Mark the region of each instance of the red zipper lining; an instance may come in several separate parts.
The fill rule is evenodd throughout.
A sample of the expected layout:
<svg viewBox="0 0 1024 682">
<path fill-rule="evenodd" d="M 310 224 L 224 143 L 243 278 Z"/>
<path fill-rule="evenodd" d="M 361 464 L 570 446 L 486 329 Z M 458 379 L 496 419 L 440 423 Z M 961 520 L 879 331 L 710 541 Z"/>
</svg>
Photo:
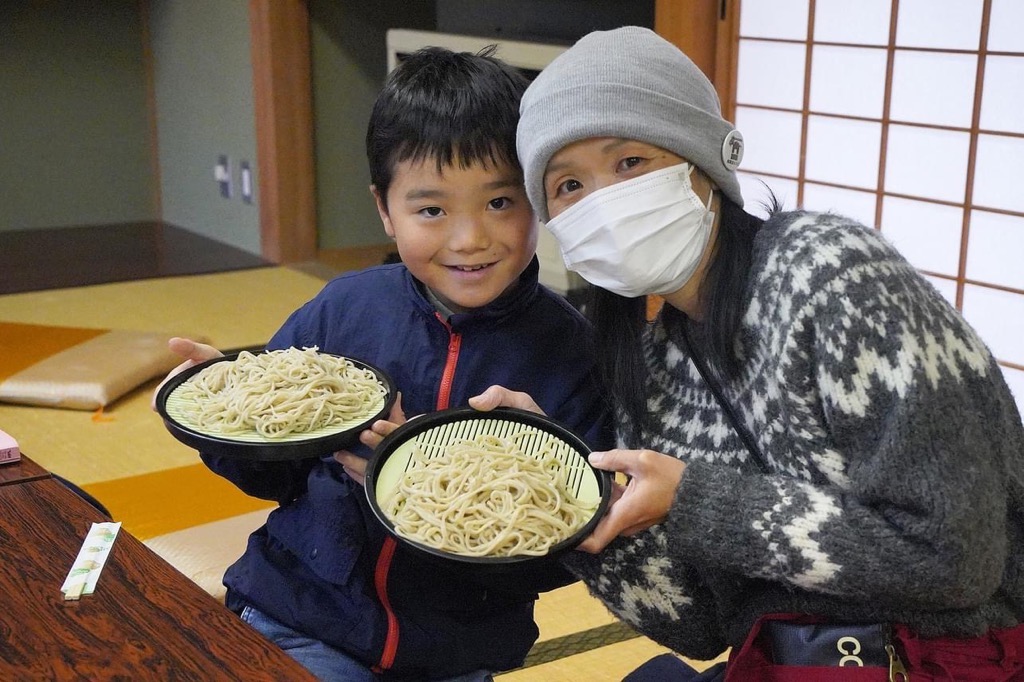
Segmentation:
<svg viewBox="0 0 1024 682">
<path fill-rule="evenodd" d="M 449 332 L 449 340 L 447 356 L 445 367 L 440 384 L 436 409 L 440 410 L 448 408 L 450 400 L 450 394 L 459 353 L 461 345 L 461 335 L 452 331 L 450 324 L 439 313 L 435 313 L 436 316 L 442 323 Z"/>
<path fill-rule="evenodd" d="M 387 616 L 388 628 L 380 662 L 372 668 L 373 672 L 380 673 L 392 666 L 397 652 L 399 633 L 399 627 L 397 618 L 391 607 L 387 591 L 387 581 L 389 570 L 397 545 L 396 541 L 390 535 L 385 541 L 379 554 L 375 572 L 375 588 Z"/>
<path fill-rule="evenodd" d="M 375 589 L 387 616 L 388 628 L 380 662 L 371 669 L 376 674 L 388 669 L 393 665 L 397 652 L 399 637 L 399 625 L 388 596 L 387 585 L 389 570 L 398 544 L 390 535 L 385 541 L 379 554 L 375 570 Z M 449 324 L 439 313 L 434 313 L 438 320 L 442 323 L 449 333 L 449 341 L 445 366 L 440 384 L 436 409 L 446 409 L 449 405 L 451 388 L 461 345 L 461 335 L 454 332 Z"/>
</svg>

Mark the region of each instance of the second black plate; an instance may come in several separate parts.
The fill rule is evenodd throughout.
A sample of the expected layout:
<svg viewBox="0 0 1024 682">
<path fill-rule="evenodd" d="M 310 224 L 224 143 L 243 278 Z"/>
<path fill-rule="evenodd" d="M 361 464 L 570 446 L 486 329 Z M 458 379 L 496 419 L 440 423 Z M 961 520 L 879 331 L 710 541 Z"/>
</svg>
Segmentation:
<svg viewBox="0 0 1024 682">
<path fill-rule="evenodd" d="M 482 412 L 469 408 L 455 408 L 413 418 L 388 435 L 377 447 L 366 471 L 365 488 L 372 511 L 389 533 L 408 546 L 428 557 L 480 567 L 521 568 L 545 563 L 576 546 L 591 533 L 610 503 L 612 480 L 609 472 L 596 469 L 586 460 L 590 450 L 582 440 L 560 424 L 545 416 L 513 408 L 498 408 L 489 412 Z M 578 499 L 594 504 L 594 510 L 588 521 L 571 536 L 556 543 L 544 555 L 478 556 L 461 555 L 441 550 L 402 536 L 383 509 L 410 465 L 415 449 L 423 449 L 436 454 L 452 443 L 482 435 L 505 436 L 526 431 L 533 434 L 526 442 L 524 453 L 535 457 L 546 446 L 554 446 L 556 455 L 571 471 L 569 484 Z"/>
<path fill-rule="evenodd" d="M 156 407 L 170 433 L 181 442 L 204 453 L 261 460 L 292 460 L 319 456 L 350 447 L 358 442 L 358 434 L 374 422 L 388 415 L 396 397 L 395 387 L 391 379 L 381 370 L 365 362 L 344 356 L 357 367 L 371 371 L 385 388 L 384 394 L 369 415 L 348 422 L 300 434 L 291 434 L 282 438 L 268 438 L 255 432 L 233 435 L 205 432 L 188 418 L 179 390 L 182 385 L 207 367 L 216 363 L 235 361 L 240 353 L 235 353 L 207 361 L 178 374 L 161 387 L 156 398 Z"/>
</svg>

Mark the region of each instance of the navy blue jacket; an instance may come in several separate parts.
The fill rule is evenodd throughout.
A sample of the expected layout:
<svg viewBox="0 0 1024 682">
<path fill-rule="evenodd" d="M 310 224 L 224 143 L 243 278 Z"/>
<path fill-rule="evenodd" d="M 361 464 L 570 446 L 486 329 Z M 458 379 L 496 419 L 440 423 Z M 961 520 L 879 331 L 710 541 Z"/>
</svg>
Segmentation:
<svg viewBox="0 0 1024 682">
<path fill-rule="evenodd" d="M 264 526 L 251 535 L 246 552 L 225 574 L 228 607 L 239 612 L 248 603 L 286 624 L 341 649 L 391 678 L 425 679 L 452 676 L 477 669 L 504 670 L 519 666 L 538 635 L 532 612 L 537 593 L 569 583 L 574 579 L 556 564 L 525 574 L 491 575 L 423 558 L 390 540 L 370 510 L 362 487 L 350 479 L 327 452 L 323 457 L 293 462 L 261 462 L 202 455 L 208 466 L 250 495 L 279 502 Z M 380 266 L 336 277 L 312 300 L 291 315 L 267 348 L 311 347 L 364 360 L 388 373 L 399 389 L 406 417 L 461 405 L 494 383 L 531 394 L 544 411 L 600 450 L 612 447 L 608 415 L 593 372 L 592 333 L 585 319 L 562 298 L 538 284 L 535 258 L 514 288 L 487 307 L 443 320 L 403 264 Z"/>
</svg>

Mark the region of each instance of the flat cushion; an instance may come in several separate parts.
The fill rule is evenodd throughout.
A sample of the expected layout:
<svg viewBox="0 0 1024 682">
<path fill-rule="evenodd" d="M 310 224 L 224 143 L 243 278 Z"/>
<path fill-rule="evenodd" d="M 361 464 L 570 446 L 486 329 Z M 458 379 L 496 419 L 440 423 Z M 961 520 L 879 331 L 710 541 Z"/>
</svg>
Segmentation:
<svg viewBox="0 0 1024 682">
<path fill-rule="evenodd" d="M 173 336 L 188 336 L 166 332 L 95 329 L 0 322 L 0 402 L 89 410 L 103 407 L 152 378 L 164 374 L 182 361 L 167 349 L 167 340 Z"/>
</svg>

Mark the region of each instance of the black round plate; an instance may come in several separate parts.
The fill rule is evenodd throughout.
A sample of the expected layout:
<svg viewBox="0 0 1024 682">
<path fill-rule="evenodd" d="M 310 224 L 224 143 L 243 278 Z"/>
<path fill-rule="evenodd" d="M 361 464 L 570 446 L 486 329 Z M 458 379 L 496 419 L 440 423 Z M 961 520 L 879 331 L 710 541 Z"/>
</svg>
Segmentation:
<svg viewBox="0 0 1024 682">
<path fill-rule="evenodd" d="M 353 446 L 358 442 L 358 434 L 377 420 L 387 416 L 396 398 L 395 386 L 389 376 L 379 369 L 367 363 L 348 356 L 343 356 L 358 367 L 372 371 L 387 389 L 382 407 L 363 421 L 339 430 L 305 437 L 294 435 L 282 440 L 263 439 L 257 435 L 235 437 L 203 432 L 174 414 L 173 394 L 182 384 L 207 367 L 218 362 L 233 361 L 240 353 L 234 353 L 203 362 L 176 375 L 160 388 L 156 400 L 156 407 L 170 433 L 181 442 L 203 453 L 265 461 L 294 460 L 320 456 Z M 173 404 L 169 412 L 168 400 Z"/>
<path fill-rule="evenodd" d="M 403 544 L 430 558 L 485 567 L 518 567 L 550 559 L 573 548 L 589 535 L 605 512 L 610 500 L 612 478 L 609 472 L 593 468 L 586 459 L 591 450 L 581 439 L 559 423 L 543 415 L 513 408 L 499 408 L 486 413 L 469 408 L 455 408 L 437 412 L 410 420 L 391 433 L 377 446 L 366 470 L 365 489 L 371 509 L 390 534 Z M 593 516 L 576 534 L 552 546 L 548 553 L 540 556 L 526 555 L 491 557 L 475 557 L 453 554 L 417 542 L 400 535 L 384 511 L 380 502 L 395 486 L 408 465 L 414 442 L 421 437 L 430 440 L 433 446 L 486 433 L 505 435 L 512 429 L 520 429 L 525 425 L 564 442 L 572 453 L 578 456 L 577 493 L 589 499 L 599 499 Z"/>
</svg>

